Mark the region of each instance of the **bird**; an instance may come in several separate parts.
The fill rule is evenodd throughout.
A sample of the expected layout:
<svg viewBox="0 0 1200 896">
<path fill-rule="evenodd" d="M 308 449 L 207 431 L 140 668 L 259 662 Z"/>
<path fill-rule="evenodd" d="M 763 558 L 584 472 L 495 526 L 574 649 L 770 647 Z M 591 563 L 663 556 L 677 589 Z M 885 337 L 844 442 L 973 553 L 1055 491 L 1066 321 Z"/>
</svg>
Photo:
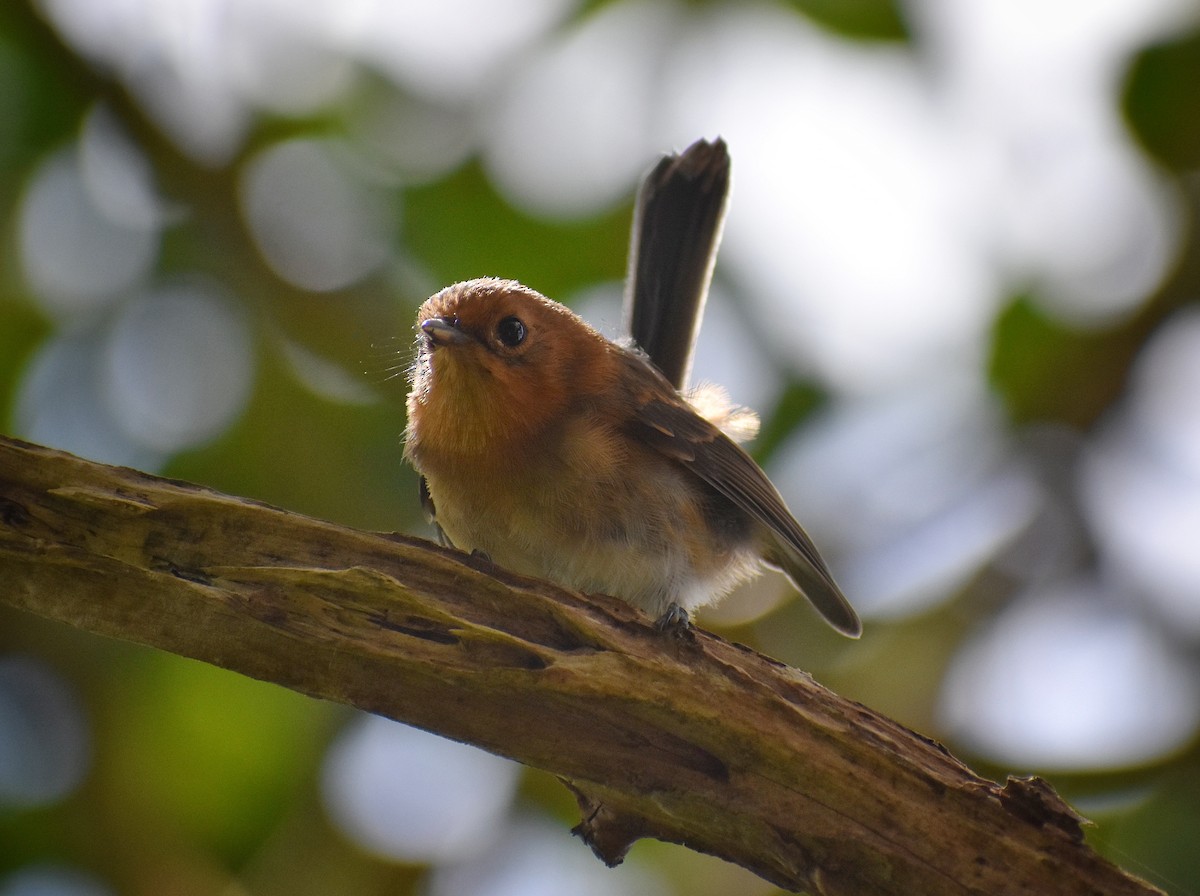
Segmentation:
<svg viewBox="0 0 1200 896">
<path fill-rule="evenodd" d="M 681 153 L 665 155 L 644 178 L 635 203 L 624 314 L 625 339 L 611 342 L 564 306 L 515 281 L 484 277 L 455 284 L 431 296 L 418 310 L 416 359 L 410 369 L 405 455 L 419 473 L 421 501 L 444 542 L 514 570 L 577 589 L 617 596 L 651 614 L 662 631 L 686 632 L 692 611 L 719 598 L 765 565 L 780 568 L 835 629 L 858 638 L 862 624 L 813 544 L 759 465 L 737 444 L 757 432 L 757 417 L 748 409 L 733 407 L 719 387 L 685 388 L 726 209 L 731 167 L 726 144 L 721 139 L 697 141 Z"/>
<path fill-rule="evenodd" d="M 641 351 L 606 338 L 563 305 L 513 280 L 482 278 L 457 283 L 435 293 L 418 309 L 418 354 L 412 367 L 404 453 L 423 479 L 423 493 L 437 526 L 453 547 L 482 554 L 505 569 L 547 579 L 573 589 L 614 595 L 653 615 L 661 629 L 686 628 L 692 611 L 719 597 L 766 564 L 781 569 L 836 630 L 855 638 L 862 625 L 815 547 L 759 465 L 713 420 L 702 415 Z"/>
</svg>

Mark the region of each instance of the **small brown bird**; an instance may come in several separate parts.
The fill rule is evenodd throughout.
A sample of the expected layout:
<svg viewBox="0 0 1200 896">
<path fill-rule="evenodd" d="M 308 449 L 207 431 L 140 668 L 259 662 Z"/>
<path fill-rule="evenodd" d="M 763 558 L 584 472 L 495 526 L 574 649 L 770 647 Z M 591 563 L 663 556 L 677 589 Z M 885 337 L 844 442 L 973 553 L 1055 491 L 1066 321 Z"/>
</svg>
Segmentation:
<svg viewBox="0 0 1200 896">
<path fill-rule="evenodd" d="M 419 472 L 437 524 L 454 547 L 484 553 L 500 566 L 581 590 L 618 596 L 658 617 L 660 627 L 686 626 L 688 612 L 721 596 L 765 563 L 780 568 L 837 630 L 857 638 L 862 626 L 815 548 L 761 468 L 718 424 L 730 417 L 725 411 L 699 412 L 641 352 L 606 339 L 567 308 L 512 280 L 480 279 L 452 285 L 426 300 L 418 313 L 418 355 L 412 370 L 405 454 Z"/>
</svg>

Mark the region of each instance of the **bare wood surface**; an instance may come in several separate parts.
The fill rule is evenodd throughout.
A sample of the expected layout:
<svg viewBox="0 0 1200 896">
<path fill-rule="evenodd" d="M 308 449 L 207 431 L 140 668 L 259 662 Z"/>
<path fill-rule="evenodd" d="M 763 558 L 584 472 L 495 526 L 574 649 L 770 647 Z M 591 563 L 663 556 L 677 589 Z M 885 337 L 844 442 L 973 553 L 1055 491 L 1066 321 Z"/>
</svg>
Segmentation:
<svg viewBox="0 0 1200 896">
<path fill-rule="evenodd" d="M 1158 894 L 1097 855 L 1083 841 L 1078 818 L 1042 781 L 1010 779 L 1004 787 L 978 777 L 939 746 L 858 704 L 842 699 L 799 672 L 701 631 L 684 641 L 663 638 L 643 615 L 610 598 L 588 598 L 507 573 L 418 539 L 356 531 L 234 497 L 0 437 L 0 602 L 100 634 L 153 646 L 426 728 L 555 773 L 573 789 L 585 814 L 578 831 L 607 862 L 618 862 L 635 839 L 654 836 L 723 857 L 789 889 L 817 894 Z"/>
</svg>

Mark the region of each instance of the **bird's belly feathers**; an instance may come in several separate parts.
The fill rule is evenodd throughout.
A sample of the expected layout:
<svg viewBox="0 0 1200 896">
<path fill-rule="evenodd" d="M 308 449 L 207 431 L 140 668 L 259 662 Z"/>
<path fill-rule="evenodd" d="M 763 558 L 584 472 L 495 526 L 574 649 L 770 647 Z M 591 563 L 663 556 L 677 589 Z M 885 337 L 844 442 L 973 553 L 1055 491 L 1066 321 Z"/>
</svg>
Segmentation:
<svg viewBox="0 0 1200 896">
<path fill-rule="evenodd" d="M 503 568 L 550 580 L 576 590 L 617 596 L 658 617 L 674 602 L 688 611 L 721 596 L 760 565 L 747 526 L 711 526 L 713 496 L 688 474 L 670 463 L 658 462 L 653 489 L 641 491 L 617 470 L 598 466 L 589 471 L 588 488 L 580 489 L 580 476 L 565 478 L 575 484 L 570 493 L 552 488 L 553 479 L 524 470 L 494 471 L 464 484 L 460 468 L 452 489 L 446 489 L 436 474 L 425 473 L 439 524 L 456 548 L 483 552 Z"/>
</svg>

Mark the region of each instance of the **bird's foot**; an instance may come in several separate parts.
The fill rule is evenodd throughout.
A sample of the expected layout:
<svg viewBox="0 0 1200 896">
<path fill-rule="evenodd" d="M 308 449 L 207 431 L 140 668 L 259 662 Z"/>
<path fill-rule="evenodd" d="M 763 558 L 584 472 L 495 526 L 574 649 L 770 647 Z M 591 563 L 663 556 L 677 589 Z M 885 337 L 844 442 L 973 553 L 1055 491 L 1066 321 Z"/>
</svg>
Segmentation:
<svg viewBox="0 0 1200 896">
<path fill-rule="evenodd" d="M 685 638 L 691 635 L 691 624 L 688 612 L 677 603 L 672 602 L 654 624 L 655 629 L 664 634 L 678 638 Z"/>
</svg>

